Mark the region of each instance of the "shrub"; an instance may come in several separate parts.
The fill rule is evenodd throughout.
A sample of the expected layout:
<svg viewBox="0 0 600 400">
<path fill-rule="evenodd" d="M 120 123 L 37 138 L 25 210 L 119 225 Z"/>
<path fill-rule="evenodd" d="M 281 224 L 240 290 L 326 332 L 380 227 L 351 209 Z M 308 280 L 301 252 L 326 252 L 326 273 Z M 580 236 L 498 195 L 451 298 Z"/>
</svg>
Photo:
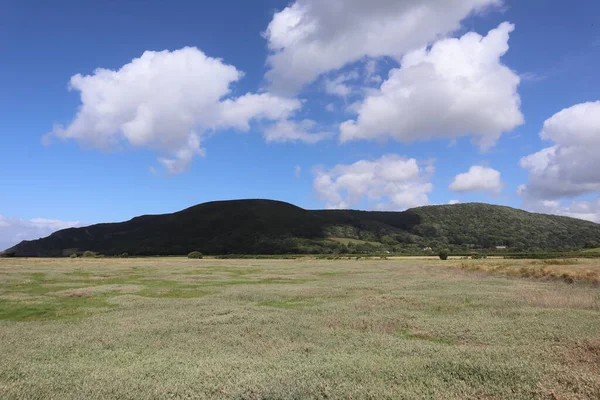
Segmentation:
<svg viewBox="0 0 600 400">
<path fill-rule="evenodd" d="M 83 257 L 88 258 L 92 258 L 96 257 L 96 253 L 91 251 L 86 251 L 83 253 Z"/>
<path fill-rule="evenodd" d="M 201 259 L 203 258 L 203 254 L 201 252 L 197 251 L 194 251 L 188 254 L 188 256 L 189 259 Z"/>
<path fill-rule="evenodd" d="M 128 258 L 129 256 L 129 254 L 125 252 L 126 253 L 123 253 L 118 257 L 123 258 Z"/>
<path fill-rule="evenodd" d="M 440 250 L 438 255 L 441 260 L 447 260 L 449 255 L 449 250 L 447 249 L 444 249 Z"/>
<path fill-rule="evenodd" d="M 72 258 L 77 258 L 78 257 L 76 253 L 71 253 L 69 257 Z"/>
<path fill-rule="evenodd" d="M 476 254 L 471 257 L 473 259 L 487 259 L 487 255 L 480 254 Z"/>
</svg>

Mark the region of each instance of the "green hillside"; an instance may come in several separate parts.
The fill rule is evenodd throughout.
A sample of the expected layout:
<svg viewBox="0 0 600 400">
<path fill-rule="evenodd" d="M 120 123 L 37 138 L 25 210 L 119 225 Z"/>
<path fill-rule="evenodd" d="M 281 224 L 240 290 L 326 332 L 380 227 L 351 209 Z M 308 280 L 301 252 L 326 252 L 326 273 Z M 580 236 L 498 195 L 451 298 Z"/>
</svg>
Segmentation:
<svg viewBox="0 0 600 400">
<path fill-rule="evenodd" d="M 400 212 L 372 212 L 348 210 L 306 210 L 287 203 L 268 200 L 236 200 L 201 204 L 173 214 L 140 216 L 126 222 L 96 225 L 59 231 L 46 238 L 33 241 L 25 241 L 4 252 L 4 256 L 62 256 L 88 250 L 107 255 L 114 255 L 126 252 L 132 255 L 184 255 L 196 249 L 206 254 L 274 254 L 367 252 L 371 251 L 414 252 L 430 246 L 435 249 L 445 247 L 461 251 L 480 248 L 494 249 L 498 246 L 507 246 L 511 251 L 567 250 L 585 247 L 589 243 L 600 243 L 600 225 L 571 218 L 530 213 L 516 209 L 479 203 L 422 207 Z"/>
</svg>

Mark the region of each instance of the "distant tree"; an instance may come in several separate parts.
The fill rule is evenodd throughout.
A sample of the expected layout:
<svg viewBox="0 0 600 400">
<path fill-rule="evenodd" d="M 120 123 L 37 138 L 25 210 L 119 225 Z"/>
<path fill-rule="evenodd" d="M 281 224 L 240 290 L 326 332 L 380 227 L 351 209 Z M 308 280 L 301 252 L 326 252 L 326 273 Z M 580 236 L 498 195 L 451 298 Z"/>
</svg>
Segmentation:
<svg viewBox="0 0 600 400">
<path fill-rule="evenodd" d="M 444 249 L 440 250 L 438 255 L 441 260 L 447 260 L 449 255 L 449 250 L 447 249 Z"/>
<path fill-rule="evenodd" d="M 88 258 L 92 258 L 96 257 L 96 253 L 91 251 L 86 251 L 83 253 L 83 257 Z"/>
<path fill-rule="evenodd" d="M 385 235 L 381 237 L 381 243 L 392 246 L 396 245 L 398 243 L 396 239 L 389 235 Z"/>
<path fill-rule="evenodd" d="M 194 251 L 188 254 L 188 256 L 189 259 L 201 259 L 203 258 L 203 254 L 201 252 L 197 251 Z"/>
<path fill-rule="evenodd" d="M 353 254 L 357 252 L 355 243 L 351 242 L 350 241 L 347 245 L 347 250 L 349 254 Z"/>
</svg>

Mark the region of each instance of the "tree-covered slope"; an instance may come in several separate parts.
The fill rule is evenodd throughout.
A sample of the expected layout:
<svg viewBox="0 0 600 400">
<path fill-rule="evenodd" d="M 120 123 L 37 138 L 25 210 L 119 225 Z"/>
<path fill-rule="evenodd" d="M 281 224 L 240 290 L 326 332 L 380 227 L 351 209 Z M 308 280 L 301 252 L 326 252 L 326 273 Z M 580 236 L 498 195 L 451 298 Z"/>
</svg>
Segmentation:
<svg viewBox="0 0 600 400">
<path fill-rule="evenodd" d="M 572 218 L 550 215 L 531 213 L 508 207 L 477 203 L 431 206 L 418 208 L 410 210 L 421 217 L 421 223 L 412 230 L 414 234 L 447 243 L 458 245 L 471 244 L 485 248 L 499 245 L 503 245 L 515 250 L 558 250 L 572 248 L 584 247 L 590 243 L 597 242 L 600 225 L 590 222 Z"/>
<path fill-rule="evenodd" d="M 62 230 L 42 239 L 23 242 L 3 253 L 9 256 L 59 256 L 89 250 L 108 255 L 114 255 L 126 252 L 132 255 L 181 255 L 197 249 L 206 254 L 266 254 L 352 252 L 374 250 L 373 242 L 382 244 L 376 250 L 401 251 L 413 251 L 427 247 L 449 247 L 460 250 L 472 248 L 492 248 L 503 245 L 515 250 L 559 250 L 584 247 L 587 243 L 600 242 L 600 225 L 570 218 L 530 213 L 512 208 L 482 204 L 465 204 L 421 207 L 401 212 L 372 212 L 348 210 L 306 210 L 286 203 L 267 200 L 240 200 L 205 203 L 173 214 L 140 216 L 123 223 L 100 224 L 87 227 Z M 356 239 L 345 245 L 331 238 L 345 238 Z"/>
</svg>

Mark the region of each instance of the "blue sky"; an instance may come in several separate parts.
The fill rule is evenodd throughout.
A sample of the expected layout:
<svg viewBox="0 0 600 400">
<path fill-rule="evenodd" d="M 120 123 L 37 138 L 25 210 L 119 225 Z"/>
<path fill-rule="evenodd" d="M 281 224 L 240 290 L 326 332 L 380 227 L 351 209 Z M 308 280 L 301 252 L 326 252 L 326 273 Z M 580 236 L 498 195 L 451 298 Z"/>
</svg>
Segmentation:
<svg viewBox="0 0 600 400">
<path fill-rule="evenodd" d="M 363 1 L 278 0 L 201 2 L 189 1 L 107 1 L 103 2 L 8 0 L 0 4 L 0 132 L 2 184 L 0 191 L 0 248 L 24 239 L 33 239 L 74 224 L 125 220 L 140 214 L 173 212 L 206 201 L 243 198 L 279 199 L 307 208 L 351 208 L 400 210 L 419 205 L 479 201 L 600 221 L 600 164 L 593 151 L 600 142 L 600 2 L 581 0 L 575 6 L 559 1 L 459 0 L 451 6 L 436 0 L 372 1 L 366 9 Z"/>
</svg>

